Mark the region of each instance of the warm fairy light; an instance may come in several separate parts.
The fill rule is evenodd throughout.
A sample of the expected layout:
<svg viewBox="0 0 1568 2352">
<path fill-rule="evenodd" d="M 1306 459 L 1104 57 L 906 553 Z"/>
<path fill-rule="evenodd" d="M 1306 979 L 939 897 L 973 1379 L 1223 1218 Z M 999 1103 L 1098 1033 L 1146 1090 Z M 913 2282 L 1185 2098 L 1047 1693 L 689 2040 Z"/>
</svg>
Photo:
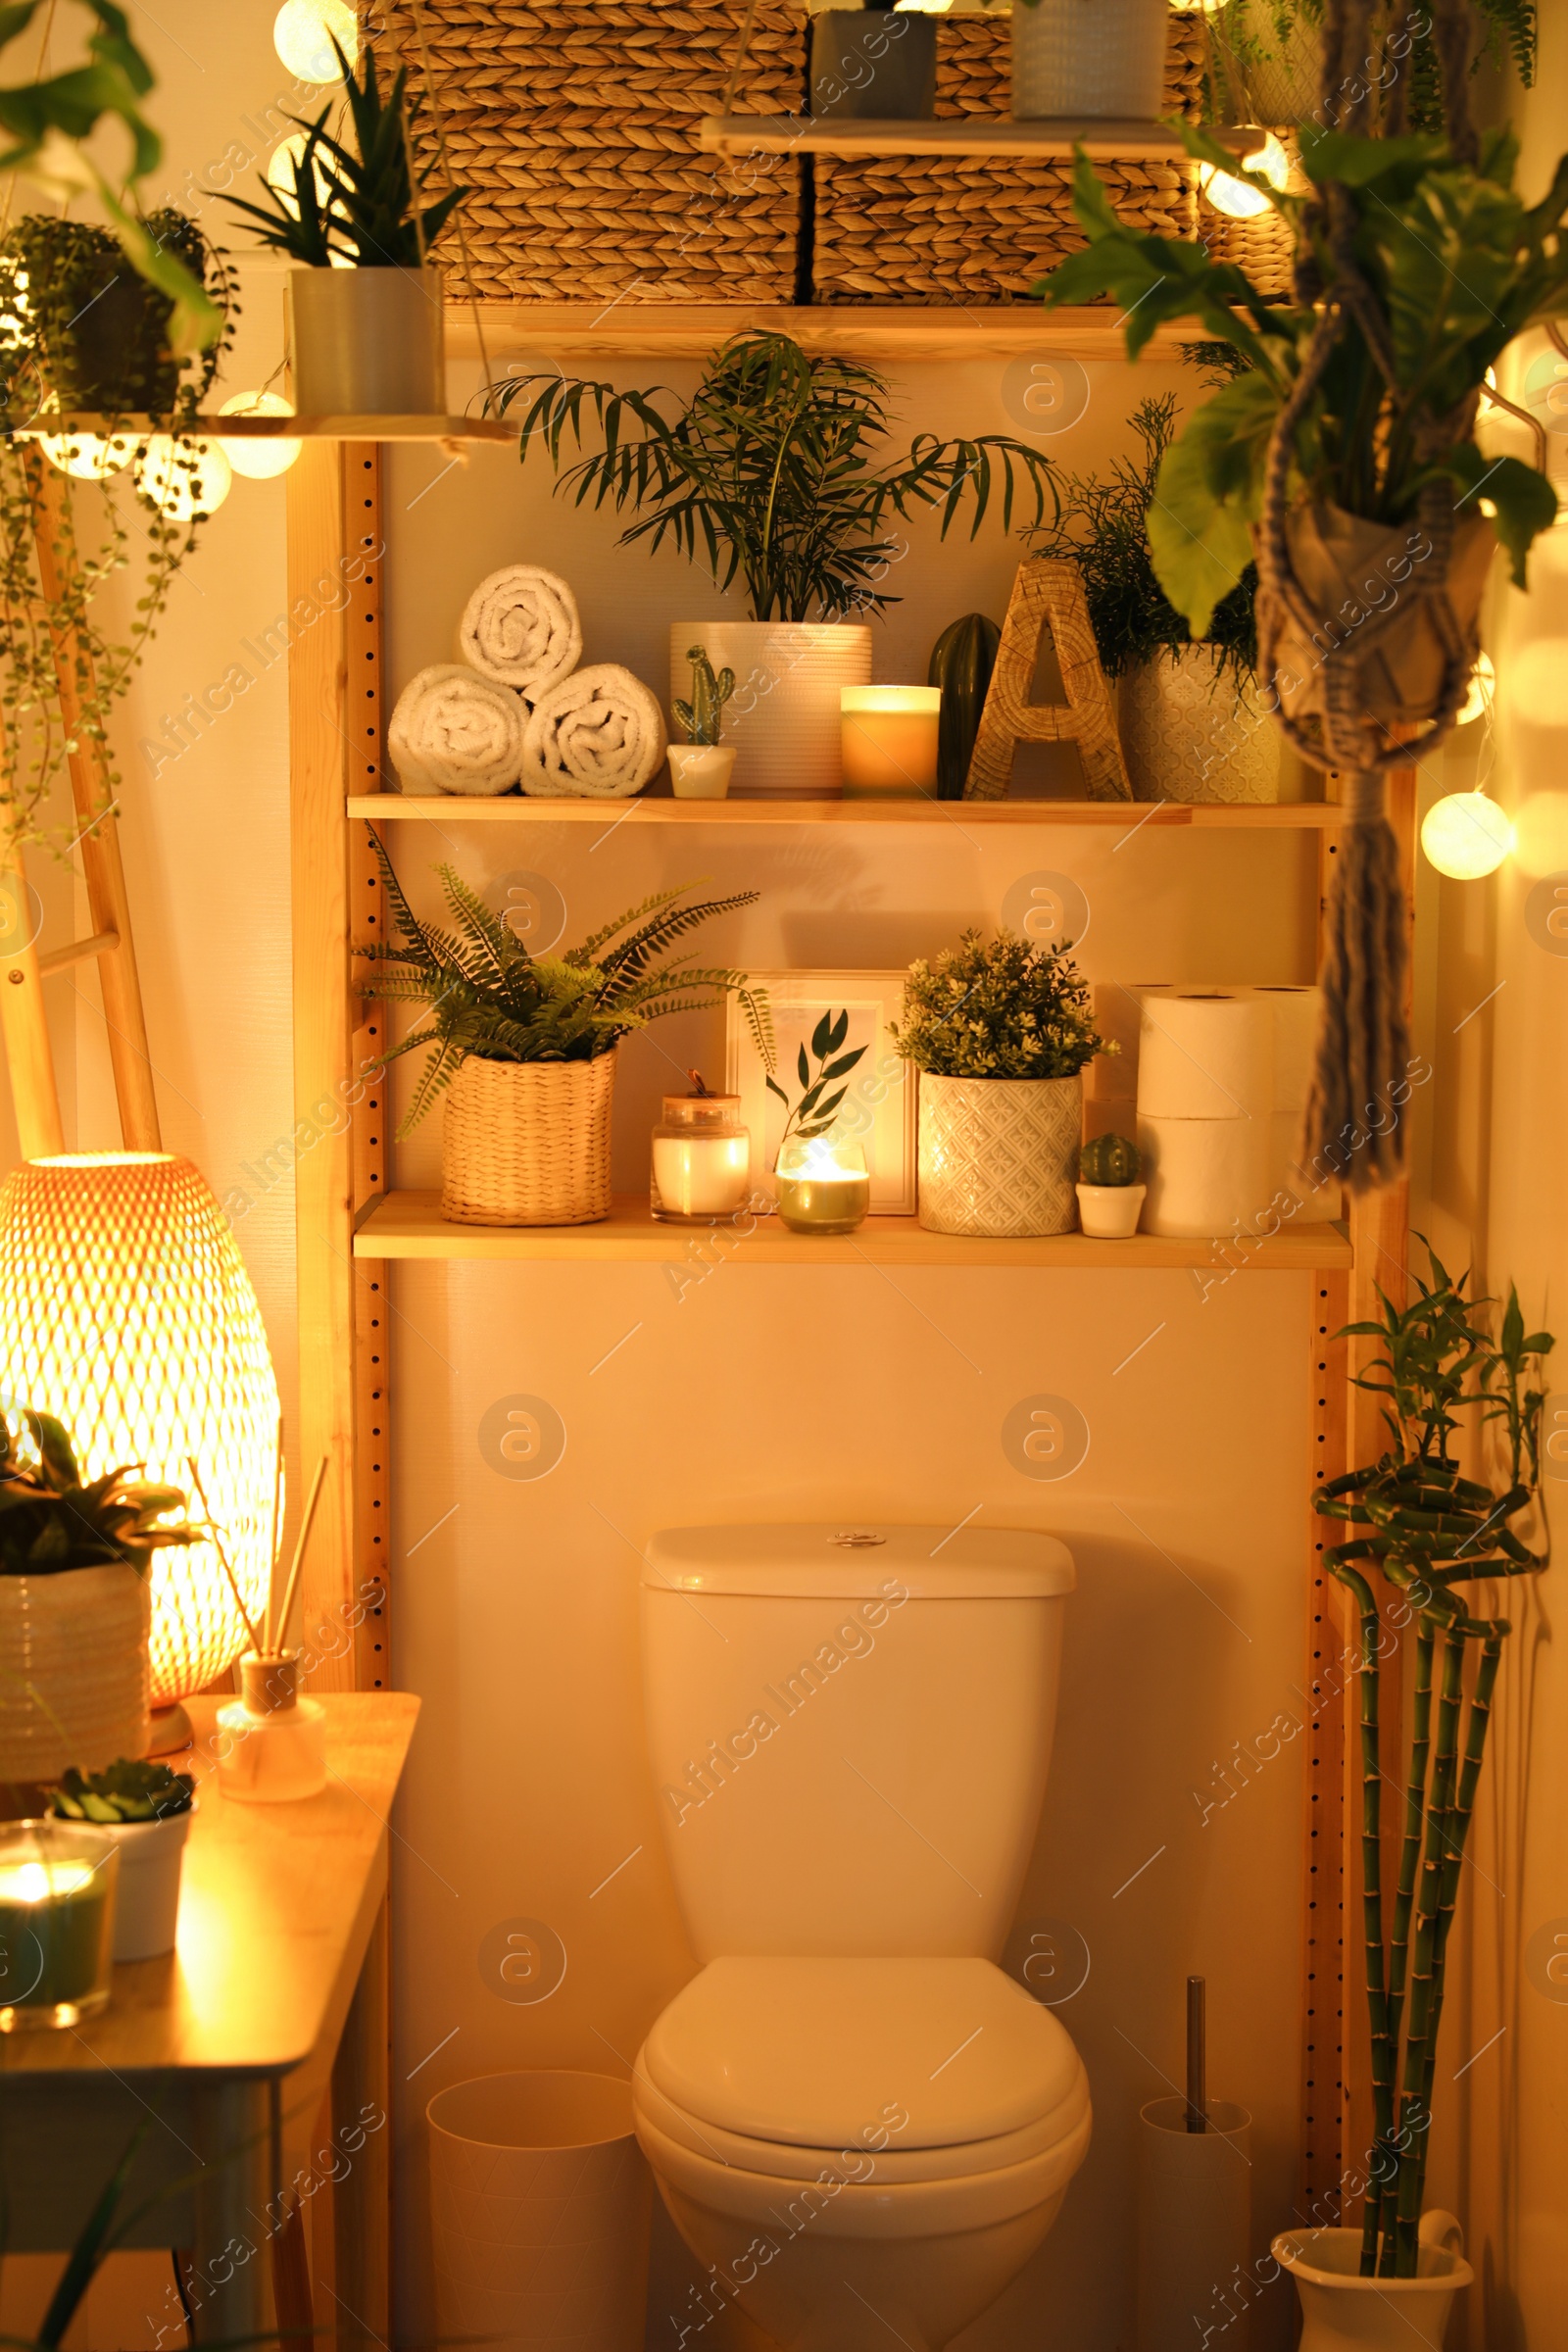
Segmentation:
<svg viewBox="0 0 1568 2352">
<path fill-rule="evenodd" d="M 135 465 L 136 489 L 172 522 L 184 522 L 214 513 L 225 500 L 233 483 L 229 462 L 219 443 L 178 441 L 168 435 L 153 435 L 146 443 Z"/>
<path fill-rule="evenodd" d="M 253 1620 L 260 1616 L 269 1583 L 278 1401 L 261 1312 L 232 1233 L 207 1184 L 190 1162 L 165 1153 L 63 1155 L 21 1164 L 0 1188 L 0 1327 L 5 1333 L 5 1386 L 8 1398 L 56 1415 L 73 1439 L 85 1480 L 130 1464 L 149 1480 L 191 1490 L 187 1456 L 195 1455 L 213 1514 Z M 161 1707 L 204 1688 L 250 1644 L 216 1549 L 206 1544 L 157 1551 L 150 1569 L 152 1703 Z"/>
<path fill-rule="evenodd" d="M 300 439 L 245 439 L 224 437 L 219 444 L 233 470 L 249 478 L 266 479 L 281 475 L 295 463 L 303 447 Z M 292 416 L 296 413 L 289 402 L 270 392 L 250 391 L 234 395 L 222 403 L 219 415 L 266 417 Z"/>
<path fill-rule="evenodd" d="M 300 79 L 322 84 L 339 82 L 342 73 L 331 44 L 334 37 L 352 65 L 357 62 L 360 47 L 355 10 L 343 0 L 285 0 L 273 23 L 274 49 L 287 70 Z"/>
<path fill-rule="evenodd" d="M 135 454 L 137 442 L 134 436 L 122 435 L 105 437 L 87 433 L 74 433 L 65 435 L 38 435 L 38 444 L 51 465 L 74 477 L 90 480 L 102 480 L 122 468 Z"/>
<path fill-rule="evenodd" d="M 1485 652 L 1479 654 L 1471 674 L 1465 699 L 1456 715 L 1456 725 L 1463 725 L 1473 722 L 1489 712 L 1493 703 L 1495 680 L 1494 668 L 1490 658 Z"/>
<path fill-rule="evenodd" d="M 1483 792 L 1449 794 L 1436 802 L 1422 822 L 1421 844 L 1428 860 L 1440 873 L 1454 879 L 1479 879 L 1494 872 L 1514 848 L 1514 829 L 1506 813 Z"/>
<path fill-rule="evenodd" d="M 1208 165 L 1200 165 L 1199 187 L 1213 209 L 1235 220 L 1256 219 L 1271 209 L 1267 195 L 1244 180 Z M 1278 136 L 1269 131 L 1259 146 L 1243 157 L 1243 169 L 1260 174 L 1276 189 L 1282 191 L 1289 185 L 1291 162 Z"/>
</svg>

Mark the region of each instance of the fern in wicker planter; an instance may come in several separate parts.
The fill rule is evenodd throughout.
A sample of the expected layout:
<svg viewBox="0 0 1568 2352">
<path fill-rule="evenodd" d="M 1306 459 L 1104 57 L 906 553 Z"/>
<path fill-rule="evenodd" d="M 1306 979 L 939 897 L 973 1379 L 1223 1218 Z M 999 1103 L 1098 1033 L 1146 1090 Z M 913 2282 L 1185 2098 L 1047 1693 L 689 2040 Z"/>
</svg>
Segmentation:
<svg viewBox="0 0 1568 2352">
<path fill-rule="evenodd" d="M 896 1050 L 919 1069 L 918 1217 L 928 1230 L 1007 1239 L 1071 1231 L 1075 1212 L 1074 1178 L 1082 1125 L 1082 1068 L 1106 1045 L 1094 1028 L 1087 987 L 1064 945 L 1045 950 L 1004 932 L 989 946 L 972 930 L 931 964 L 919 959 L 909 967 L 902 1020 L 892 1032 Z"/>
<path fill-rule="evenodd" d="M 733 993 L 741 1002 L 760 1051 L 772 1062 L 772 1035 L 766 993 L 750 989 L 745 973 L 668 954 L 677 942 L 710 918 L 755 904 L 758 892 L 679 906 L 689 886 L 657 894 L 564 954 L 535 956 L 449 865 L 439 870 L 453 927 L 425 923 L 413 912 L 378 837 L 369 835 L 385 883 L 397 937 L 360 952 L 376 968 L 366 995 L 429 1006 L 429 1017 L 384 1057 L 431 1048 L 400 1133 L 406 1134 L 446 1095 L 442 1214 L 456 1222 L 551 1226 L 596 1221 L 611 1214 L 611 1122 L 615 1052 L 622 1038 L 665 1014 L 712 1005 Z"/>
</svg>

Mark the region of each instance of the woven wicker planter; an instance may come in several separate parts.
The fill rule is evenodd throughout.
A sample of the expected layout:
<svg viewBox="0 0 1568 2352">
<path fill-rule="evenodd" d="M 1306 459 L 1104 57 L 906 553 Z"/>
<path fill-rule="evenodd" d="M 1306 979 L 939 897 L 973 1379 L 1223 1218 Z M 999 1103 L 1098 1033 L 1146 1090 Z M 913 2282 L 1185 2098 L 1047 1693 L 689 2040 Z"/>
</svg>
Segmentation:
<svg viewBox="0 0 1568 2352">
<path fill-rule="evenodd" d="M 71 1764 L 94 1772 L 121 1757 L 144 1756 L 150 1739 L 148 1647 L 151 1598 L 147 1580 L 127 1565 L 107 1565 L 39 1576 L 0 1575 L 0 1783 L 54 1781 Z"/>
<path fill-rule="evenodd" d="M 1174 655 L 1163 653 L 1124 673 L 1119 685 L 1119 731 L 1134 794 L 1139 800 L 1232 804 L 1274 802 L 1278 796 L 1281 738 L 1250 684 L 1239 690 L 1231 674 L 1218 674 L 1214 653 L 1205 647 L 1191 647 Z"/>
<path fill-rule="evenodd" d="M 615 1056 L 614 1051 L 585 1062 L 497 1062 L 469 1055 L 447 1092 L 443 1148 L 443 1216 L 452 1221 L 499 1225 L 566 1225 L 596 1221 L 610 1215 L 612 1110 Z"/>
<path fill-rule="evenodd" d="M 1074 1171 L 1082 1125 L 1082 1079 L 1025 1080 L 946 1078 L 922 1072 L 919 1083 L 918 1139 L 918 1222 L 929 1231 L 999 1238 L 1021 1238 L 1069 1232 L 1075 1224 Z"/>
</svg>

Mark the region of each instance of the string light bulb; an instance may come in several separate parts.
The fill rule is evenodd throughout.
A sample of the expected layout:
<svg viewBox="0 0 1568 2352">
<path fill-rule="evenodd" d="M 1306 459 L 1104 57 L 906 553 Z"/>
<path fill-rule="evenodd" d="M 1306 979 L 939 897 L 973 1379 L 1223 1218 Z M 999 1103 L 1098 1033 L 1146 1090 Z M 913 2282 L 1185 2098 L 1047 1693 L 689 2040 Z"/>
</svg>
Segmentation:
<svg viewBox="0 0 1568 2352">
<path fill-rule="evenodd" d="M 1494 698 L 1495 679 L 1494 664 L 1487 653 L 1481 652 L 1471 674 L 1465 699 L 1456 715 L 1455 725 L 1469 724 L 1490 712 Z"/>
<path fill-rule="evenodd" d="M 1446 794 L 1433 805 L 1421 824 L 1422 851 L 1436 870 L 1446 877 L 1461 880 L 1481 879 L 1496 870 L 1515 846 L 1514 827 L 1505 812 L 1483 792 Z"/>
<path fill-rule="evenodd" d="M 1230 218 L 1242 220 L 1258 218 L 1271 209 L 1265 193 L 1237 176 L 1209 165 L 1200 165 L 1199 177 L 1200 190 L 1213 209 Z M 1290 182 L 1291 163 L 1284 146 L 1272 130 L 1264 135 L 1260 146 L 1243 156 L 1243 169 L 1263 176 L 1275 190 L 1284 191 Z"/>
<path fill-rule="evenodd" d="M 273 23 L 274 47 L 281 62 L 298 79 L 320 84 L 337 83 L 341 77 L 341 70 L 331 44 L 334 38 L 352 66 L 359 62 L 359 36 L 355 11 L 342 0 L 284 0 Z"/>
<path fill-rule="evenodd" d="M 146 442 L 135 464 L 136 490 L 171 522 L 184 522 L 213 514 L 225 501 L 232 484 L 232 469 L 219 443 L 178 441 L 168 435 L 154 435 Z"/>
<path fill-rule="evenodd" d="M 272 479 L 286 472 L 299 457 L 303 445 L 299 439 L 284 437 L 262 439 L 223 437 L 219 445 L 233 471 L 252 479 Z M 219 414 L 224 416 L 267 417 L 291 416 L 296 413 L 290 403 L 276 395 L 263 390 L 237 393 L 222 403 Z"/>
<path fill-rule="evenodd" d="M 102 480 L 119 471 L 130 461 L 137 448 L 136 438 L 126 435 L 104 437 L 88 433 L 73 433 L 62 435 L 38 435 L 38 444 L 48 462 L 58 469 L 77 478 L 88 480 Z"/>
</svg>

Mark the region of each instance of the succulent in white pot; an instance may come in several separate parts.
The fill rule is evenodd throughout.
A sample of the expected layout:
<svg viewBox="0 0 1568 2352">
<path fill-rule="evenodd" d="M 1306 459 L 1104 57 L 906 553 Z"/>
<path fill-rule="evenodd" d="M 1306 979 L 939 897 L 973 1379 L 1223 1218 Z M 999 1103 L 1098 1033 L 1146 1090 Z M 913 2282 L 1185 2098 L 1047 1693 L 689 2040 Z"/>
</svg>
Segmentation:
<svg viewBox="0 0 1568 2352">
<path fill-rule="evenodd" d="M 308 125 L 291 154 L 293 185 L 268 183 L 268 204 L 230 196 L 224 200 L 256 226 L 261 242 L 293 260 L 287 290 L 293 407 L 301 416 L 441 414 L 446 410 L 442 272 L 429 254 L 466 191 L 451 188 L 428 204 L 421 202 L 428 171 L 411 168 L 418 104 L 408 97 L 406 69 L 400 66 L 382 97 L 373 46 L 366 47 L 363 80 L 334 37 L 348 120 L 344 139 L 330 132 L 331 105 Z"/>
<path fill-rule="evenodd" d="M 895 602 L 880 585 L 903 549 L 891 526 L 921 509 L 940 508 L 943 534 L 967 501 L 973 537 L 990 507 L 1009 525 L 1021 490 L 1040 523 L 1054 493 L 1048 456 L 1004 434 L 947 440 L 917 435 L 904 454 L 890 453 L 889 383 L 878 371 L 843 355 L 808 354 L 786 335 L 756 330 L 736 336 L 712 354 L 690 400 L 661 388 L 619 391 L 607 382 L 539 373 L 492 388 L 492 405 L 503 414 L 521 407 L 520 455 L 542 441 L 572 502 L 635 513 L 618 544 L 670 545 L 710 568 L 718 591 L 744 580 L 749 619 L 681 619 L 670 628 L 670 704 L 684 692 L 690 647 L 702 641 L 715 665 L 734 669 L 737 689 L 726 712 L 726 740 L 735 750 L 736 797 L 835 797 L 841 790 L 840 690 L 871 682 L 872 637 L 866 622 Z M 562 468 L 564 436 L 581 448 L 589 409 L 602 446 Z"/>
<path fill-rule="evenodd" d="M 136 1483 L 122 1466 L 83 1486 L 70 1438 L 54 1417 L 25 1408 L 24 1437 L 0 1413 L 0 1784 L 26 1788 L 54 1782 L 73 1764 L 95 1770 L 119 1756 L 144 1754 L 150 1736 L 148 1636 L 151 1621 L 147 1569 L 156 1548 L 200 1543 L 199 1533 L 178 1519 L 186 1497 L 173 1487 Z"/>
<path fill-rule="evenodd" d="M 1074 1223 L 1074 1173 L 1082 1128 L 1082 1068 L 1106 1046 L 1094 1029 L 1088 988 L 1068 953 L 1070 941 L 1048 950 L 1004 932 L 989 944 L 971 929 L 957 947 L 908 968 L 902 1019 L 892 1033 L 898 1054 L 918 1068 L 918 1218 L 924 1228 L 945 1233 L 1008 1238 L 1065 1233 Z"/>
<path fill-rule="evenodd" d="M 120 1757 L 99 1773 L 85 1774 L 72 1767 L 52 1795 L 51 1812 L 60 1819 L 91 1826 L 116 1844 L 120 1857 L 113 1958 L 118 1962 L 139 1961 L 172 1950 L 175 1941 L 183 1850 L 197 1802 L 193 1780 L 164 1763 Z"/>
<path fill-rule="evenodd" d="M 736 756 L 734 748 L 722 743 L 722 711 L 736 690 L 734 669 L 726 665 L 715 672 L 706 644 L 693 644 L 686 655 L 692 670 L 690 698 L 673 700 L 673 714 L 687 735 L 687 743 L 666 748 L 674 798 L 722 800 L 727 794 Z"/>
<path fill-rule="evenodd" d="M 1105 1133 L 1085 1143 L 1079 1152 L 1076 1190 L 1081 1229 L 1089 1238 L 1125 1239 L 1135 1235 L 1148 1188 L 1142 1180 L 1142 1157 L 1135 1143 L 1117 1133 Z"/>
</svg>

